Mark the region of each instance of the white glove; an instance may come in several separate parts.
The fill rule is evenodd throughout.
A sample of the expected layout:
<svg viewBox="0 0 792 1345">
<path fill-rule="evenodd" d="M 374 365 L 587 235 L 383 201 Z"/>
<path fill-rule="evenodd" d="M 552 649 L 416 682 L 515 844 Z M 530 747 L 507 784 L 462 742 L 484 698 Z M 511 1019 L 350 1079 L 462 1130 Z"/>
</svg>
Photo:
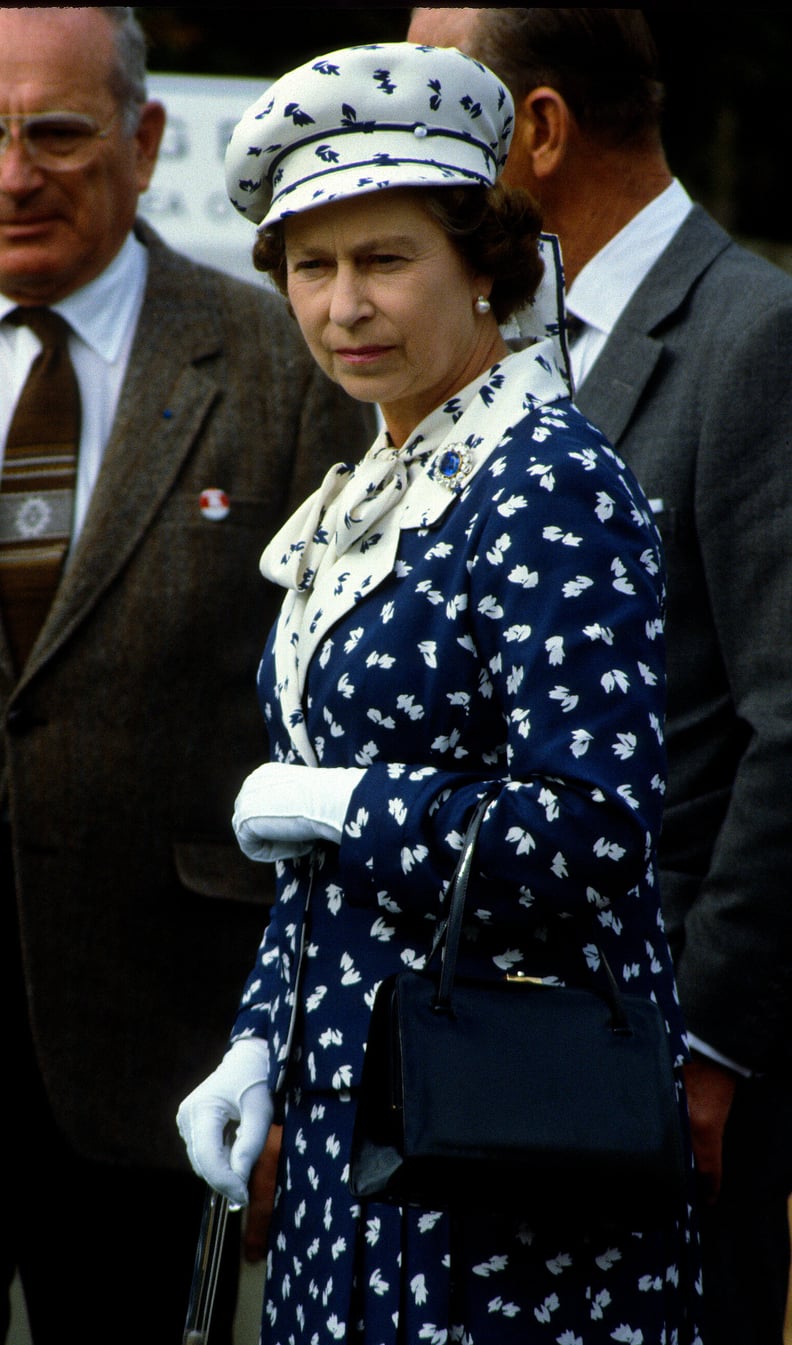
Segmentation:
<svg viewBox="0 0 792 1345">
<path fill-rule="evenodd" d="M 254 770 L 244 782 L 236 800 L 232 823 L 240 848 L 250 859 L 261 861 L 296 858 L 310 851 L 318 839 L 340 844 L 345 819 L 353 791 L 363 776 L 363 768 L 326 768 L 283 763 L 268 763 Z"/>
<path fill-rule="evenodd" d="M 217 1068 L 183 1100 L 177 1114 L 177 1124 L 194 1171 L 217 1191 L 227 1196 L 235 1207 L 247 1206 L 249 1174 L 264 1146 L 273 1116 L 272 1096 L 266 1082 L 269 1068 L 269 1047 L 261 1038 L 242 1038 L 233 1044 Z"/>
</svg>

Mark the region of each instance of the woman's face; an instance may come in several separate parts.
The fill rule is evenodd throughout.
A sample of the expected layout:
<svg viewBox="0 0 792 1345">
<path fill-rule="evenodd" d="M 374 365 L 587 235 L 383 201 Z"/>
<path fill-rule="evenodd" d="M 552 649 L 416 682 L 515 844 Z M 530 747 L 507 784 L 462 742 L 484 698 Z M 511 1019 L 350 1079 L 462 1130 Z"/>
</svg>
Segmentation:
<svg viewBox="0 0 792 1345">
<path fill-rule="evenodd" d="M 322 369 L 356 399 L 379 403 L 393 440 L 399 446 L 423 417 L 491 366 L 506 350 L 493 315 L 479 315 L 474 307 L 478 294 L 488 295 L 492 282 L 472 274 L 444 231 L 421 204 L 419 191 L 387 190 L 328 204 L 285 220 L 288 297 L 310 351 Z"/>
</svg>

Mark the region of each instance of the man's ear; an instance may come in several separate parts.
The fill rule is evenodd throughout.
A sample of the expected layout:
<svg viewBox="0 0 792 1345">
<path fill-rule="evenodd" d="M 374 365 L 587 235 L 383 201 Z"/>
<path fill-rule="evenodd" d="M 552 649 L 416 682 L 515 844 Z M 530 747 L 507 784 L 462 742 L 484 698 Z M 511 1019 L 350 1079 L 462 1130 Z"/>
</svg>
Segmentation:
<svg viewBox="0 0 792 1345">
<path fill-rule="evenodd" d="M 519 132 L 522 139 L 522 155 L 530 157 L 533 176 L 538 180 L 550 177 L 557 171 L 566 153 L 569 138 L 571 114 L 563 97 L 550 86 L 540 86 L 530 91 L 523 100 L 518 112 L 515 135 Z"/>
<path fill-rule="evenodd" d="M 136 144 L 138 190 L 142 192 L 146 190 L 153 174 L 165 125 L 166 116 L 164 107 L 157 100 L 150 100 L 143 107 L 135 136 Z"/>
</svg>

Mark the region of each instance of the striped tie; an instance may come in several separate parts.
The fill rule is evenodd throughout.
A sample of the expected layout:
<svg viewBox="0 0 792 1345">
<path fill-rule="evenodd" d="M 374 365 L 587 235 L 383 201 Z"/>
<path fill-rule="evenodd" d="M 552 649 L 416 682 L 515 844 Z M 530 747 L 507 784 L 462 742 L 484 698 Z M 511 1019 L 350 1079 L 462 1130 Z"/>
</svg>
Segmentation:
<svg viewBox="0 0 792 1345">
<path fill-rule="evenodd" d="M 5 448 L 0 489 L 0 608 L 17 671 L 22 671 L 56 592 L 71 534 L 80 421 L 79 390 L 67 347 L 69 325 L 59 314 L 45 308 L 16 309 L 4 320 L 31 328 L 43 345 L 34 361 L 12 419 Z"/>
</svg>

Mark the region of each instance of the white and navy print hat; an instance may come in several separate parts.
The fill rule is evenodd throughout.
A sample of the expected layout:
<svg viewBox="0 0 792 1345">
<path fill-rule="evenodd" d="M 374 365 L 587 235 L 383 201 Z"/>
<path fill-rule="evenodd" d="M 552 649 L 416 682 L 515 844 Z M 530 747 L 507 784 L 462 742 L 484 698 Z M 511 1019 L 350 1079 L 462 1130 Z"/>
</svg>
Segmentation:
<svg viewBox="0 0 792 1345">
<path fill-rule="evenodd" d="M 285 217 L 339 199 L 387 187 L 455 185 L 493 185 L 505 162 L 514 124 L 512 97 L 490 69 L 452 48 L 435 48 L 403 42 L 352 47 L 315 58 L 278 79 L 245 113 L 234 130 L 226 155 L 227 192 L 236 210 L 263 228 Z"/>
</svg>

